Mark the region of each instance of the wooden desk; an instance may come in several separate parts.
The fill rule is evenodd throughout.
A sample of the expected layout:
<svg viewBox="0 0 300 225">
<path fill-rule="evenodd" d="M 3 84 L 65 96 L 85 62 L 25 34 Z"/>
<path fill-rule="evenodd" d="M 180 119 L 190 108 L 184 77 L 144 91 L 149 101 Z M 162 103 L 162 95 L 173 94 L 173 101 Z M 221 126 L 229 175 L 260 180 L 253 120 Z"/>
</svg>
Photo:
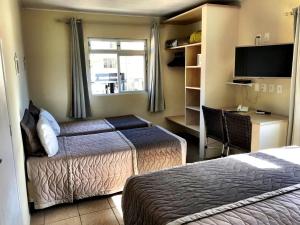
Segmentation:
<svg viewBox="0 0 300 225">
<path fill-rule="evenodd" d="M 238 112 L 239 114 L 244 115 L 248 115 L 251 117 L 252 129 L 251 152 L 255 152 L 262 149 L 273 148 L 279 147 L 286 146 L 287 142 L 288 121 L 288 117 L 274 114 L 268 115 L 260 115 L 255 113 L 255 111 L 250 111 L 248 112 Z"/>
</svg>

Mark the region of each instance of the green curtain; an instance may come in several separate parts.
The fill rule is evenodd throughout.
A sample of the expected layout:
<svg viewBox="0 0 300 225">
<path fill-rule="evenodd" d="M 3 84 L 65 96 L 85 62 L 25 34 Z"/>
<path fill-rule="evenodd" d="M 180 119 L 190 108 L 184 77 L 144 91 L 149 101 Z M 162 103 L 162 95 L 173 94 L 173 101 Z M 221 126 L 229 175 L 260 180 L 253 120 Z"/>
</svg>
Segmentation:
<svg viewBox="0 0 300 225">
<path fill-rule="evenodd" d="M 150 50 L 149 73 L 149 95 L 148 110 L 151 112 L 160 112 L 165 110 L 165 103 L 163 87 L 163 83 L 161 70 L 160 49 L 159 23 L 159 22 L 155 21 L 152 23 L 151 30 Z"/>
<path fill-rule="evenodd" d="M 72 89 L 71 118 L 78 119 L 84 119 L 91 116 L 90 99 L 89 101 L 88 83 L 87 78 L 85 57 L 84 44 L 84 38 L 83 33 L 82 22 L 72 17 L 70 21 L 71 33 L 71 61 L 72 71 L 71 69 L 72 75 Z"/>
<path fill-rule="evenodd" d="M 292 12 L 294 12 L 295 20 L 295 35 L 294 44 L 293 63 L 291 83 L 290 98 L 289 118 L 288 141 L 287 145 L 300 145 L 300 7 L 299 7 Z"/>
</svg>

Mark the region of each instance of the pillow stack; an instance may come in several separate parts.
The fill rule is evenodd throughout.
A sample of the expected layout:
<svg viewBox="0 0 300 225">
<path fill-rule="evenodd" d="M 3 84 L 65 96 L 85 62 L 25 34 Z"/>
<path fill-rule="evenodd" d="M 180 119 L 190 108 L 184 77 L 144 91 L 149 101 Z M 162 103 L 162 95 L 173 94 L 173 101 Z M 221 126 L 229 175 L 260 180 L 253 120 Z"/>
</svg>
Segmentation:
<svg viewBox="0 0 300 225">
<path fill-rule="evenodd" d="M 27 155 L 32 156 L 42 156 L 46 154 L 50 157 L 56 155 L 59 149 L 57 137 L 60 135 L 60 126 L 52 115 L 47 111 L 43 109 L 40 109 L 37 107 L 30 101 L 29 110 L 25 110 L 25 112 L 21 124 L 22 129 L 24 136 L 25 147 L 27 151 Z"/>
<path fill-rule="evenodd" d="M 41 143 L 45 150 L 48 156 L 51 157 L 55 155 L 58 151 L 58 142 L 56 134 L 52 127 L 47 118 L 42 116 L 42 114 L 40 114 L 40 117 L 37 124 L 37 132 L 40 139 Z"/>
</svg>

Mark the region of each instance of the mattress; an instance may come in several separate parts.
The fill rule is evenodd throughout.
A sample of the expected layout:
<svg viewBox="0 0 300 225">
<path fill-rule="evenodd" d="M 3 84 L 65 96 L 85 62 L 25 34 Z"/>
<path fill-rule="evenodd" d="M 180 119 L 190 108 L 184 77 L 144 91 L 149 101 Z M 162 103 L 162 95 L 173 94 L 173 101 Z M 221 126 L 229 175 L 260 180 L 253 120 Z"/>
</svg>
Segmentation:
<svg viewBox="0 0 300 225">
<path fill-rule="evenodd" d="M 123 192 L 122 205 L 125 225 L 145 225 L 222 224 L 299 224 L 299 208 L 300 202 L 299 195 L 300 171 L 300 148 L 296 147 L 285 147 L 287 148 L 265 150 L 257 153 L 236 155 L 224 158 L 191 164 L 185 166 L 129 178 Z M 286 203 L 281 206 L 282 201 Z M 279 206 L 281 210 L 277 210 Z"/>
<path fill-rule="evenodd" d="M 61 131 L 60 136 L 74 136 L 79 135 L 92 134 L 104 132 L 108 132 L 118 130 L 136 128 L 143 127 L 147 127 L 151 126 L 151 122 L 145 120 L 137 116 L 133 115 L 124 115 L 126 116 L 110 117 L 109 117 L 105 119 L 94 120 L 76 121 L 60 123 L 60 125 Z"/>
<path fill-rule="evenodd" d="M 29 198 L 30 202 L 33 202 L 36 209 L 44 208 L 61 203 L 72 202 L 76 199 L 80 199 L 95 196 L 112 194 L 122 191 L 126 181 L 130 176 L 173 167 L 185 164 L 186 148 L 186 144 L 185 140 L 159 127 L 153 126 L 153 127 L 133 129 L 111 132 L 78 136 L 59 137 L 59 153 L 53 157 L 30 157 L 27 161 L 28 186 Z M 147 136 L 151 137 L 151 142 L 144 140 Z"/>
</svg>

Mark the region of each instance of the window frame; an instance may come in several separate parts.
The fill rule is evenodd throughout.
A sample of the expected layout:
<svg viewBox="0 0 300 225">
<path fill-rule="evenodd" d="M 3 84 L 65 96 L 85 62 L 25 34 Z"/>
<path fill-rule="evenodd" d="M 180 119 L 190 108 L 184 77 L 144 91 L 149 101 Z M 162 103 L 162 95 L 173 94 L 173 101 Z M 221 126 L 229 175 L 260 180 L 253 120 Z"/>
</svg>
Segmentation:
<svg viewBox="0 0 300 225">
<path fill-rule="evenodd" d="M 111 38 L 98 38 L 92 37 L 94 38 L 88 38 L 88 49 L 87 53 L 88 65 L 88 70 L 89 78 L 88 76 L 90 95 L 93 96 L 106 96 L 121 95 L 134 94 L 143 93 L 147 93 L 148 89 L 148 46 L 147 39 L 143 39 Z M 117 59 L 118 81 L 118 89 L 119 93 L 99 94 L 93 94 L 92 91 L 92 86 L 93 82 L 91 80 L 91 73 L 90 54 L 115 54 L 117 55 Z M 120 56 L 144 56 L 144 88 L 143 90 L 131 91 L 120 91 Z M 95 50 L 91 49 L 90 44 L 91 39 L 92 40 L 103 41 L 116 41 L 117 43 L 117 49 L 108 50 L 106 49 L 99 49 Z M 121 50 L 121 46 L 120 42 L 123 42 L 121 41 L 127 42 L 144 41 L 144 50 Z"/>
</svg>

